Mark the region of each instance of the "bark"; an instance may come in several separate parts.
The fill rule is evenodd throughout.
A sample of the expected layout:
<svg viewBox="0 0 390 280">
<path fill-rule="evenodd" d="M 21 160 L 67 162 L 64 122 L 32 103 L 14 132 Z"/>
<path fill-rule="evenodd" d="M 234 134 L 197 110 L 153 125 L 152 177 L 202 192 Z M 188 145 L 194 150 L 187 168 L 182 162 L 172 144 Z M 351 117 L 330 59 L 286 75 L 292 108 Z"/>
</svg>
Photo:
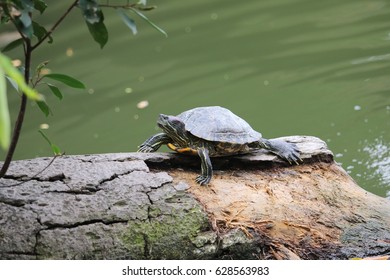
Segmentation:
<svg viewBox="0 0 390 280">
<path fill-rule="evenodd" d="M 196 157 L 167 153 L 142 154 L 134 153 L 69 156 L 60 157 L 47 169 L 35 177 L 31 177 L 46 166 L 51 158 L 40 158 L 13 162 L 6 176 L 0 180 L 0 259 L 343 259 L 390 254 L 390 201 L 370 193 L 359 187 L 341 167 L 333 161 L 333 156 L 323 141 L 314 137 L 293 136 L 283 138 L 297 144 L 302 153 L 303 164 L 296 166 L 291 166 L 265 151 L 248 155 L 212 159 L 214 167 L 214 176 L 209 186 L 199 186 L 194 181 L 200 169 L 200 161 Z M 20 185 L 10 186 L 28 180 Z"/>
</svg>

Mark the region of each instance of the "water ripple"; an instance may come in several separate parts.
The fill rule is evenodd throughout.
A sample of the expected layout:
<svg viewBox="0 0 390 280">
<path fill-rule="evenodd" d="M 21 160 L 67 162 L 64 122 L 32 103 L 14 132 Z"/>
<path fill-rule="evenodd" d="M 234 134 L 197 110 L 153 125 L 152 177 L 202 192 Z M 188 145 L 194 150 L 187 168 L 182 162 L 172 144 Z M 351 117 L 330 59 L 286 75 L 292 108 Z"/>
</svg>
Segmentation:
<svg viewBox="0 0 390 280">
<path fill-rule="evenodd" d="M 382 54 L 384 55 L 379 55 L 367 57 L 359 59 L 354 60 L 350 63 L 355 64 L 360 64 L 374 62 L 378 61 L 389 60 L 390 58 L 390 54 Z"/>
<path fill-rule="evenodd" d="M 371 175 L 367 176 L 372 178 L 377 177 L 382 183 L 382 185 L 390 185 L 390 145 L 383 140 L 383 138 L 377 138 L 371 143 L 366 142 L 363 151 L 369 154 L 369 159 L 366 163 L 367 169 L 372 171 Z M 390 191 L 389 194 L 390 197 Z"/>
</svg>

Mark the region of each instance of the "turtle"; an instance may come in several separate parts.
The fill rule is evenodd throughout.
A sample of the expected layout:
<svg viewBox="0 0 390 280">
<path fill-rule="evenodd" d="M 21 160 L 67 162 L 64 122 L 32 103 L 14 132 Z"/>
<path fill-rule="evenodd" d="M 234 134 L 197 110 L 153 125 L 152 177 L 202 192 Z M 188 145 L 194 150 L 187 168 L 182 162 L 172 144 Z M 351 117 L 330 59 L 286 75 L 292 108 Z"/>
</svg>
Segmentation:
<svg viewBox="0 0 390 280">
<path fill-rule="evenodd" d="M 139 146 L 138 152 L 155 152 L 164 144 L 178 153 L 198 155 L 201 160 L 201 174 L 197 176 L 195 181 L 201 185 L 206 185 L 210 182 L 213 172 L 212 165 L 210 157 L 216 157 L 227 156 L 250 153 L 259 149 L 265 149 L 285 160 L 291 164 L 299 164 L 300 159 L 300 152 L 296 145 L 279 139 L 274 139 L 268 140 L 262 137 L 261 133 L 256 131 L 244 120 L 232 112 L 228 109 L 218 106 L 209 106 L 207 107 L 197 107 L 183 112 L 176 116 L 160 114 L 157 121 L 157 125 L 163 132 L 154 135 L 149 138 Z"/>
</svg>

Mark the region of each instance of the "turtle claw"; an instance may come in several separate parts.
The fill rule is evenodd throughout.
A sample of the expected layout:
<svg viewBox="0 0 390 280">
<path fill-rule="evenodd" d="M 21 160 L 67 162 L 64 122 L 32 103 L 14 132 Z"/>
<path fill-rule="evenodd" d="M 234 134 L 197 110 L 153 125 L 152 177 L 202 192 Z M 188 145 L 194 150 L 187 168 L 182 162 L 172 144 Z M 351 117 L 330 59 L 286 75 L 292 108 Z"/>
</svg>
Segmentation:
<svg viewBox="0 0 390 280">
<path fill-rule="evenodd" d="M 155 151 L 153 147 L 149 145 L 145 144 L 143 144 L 139 146 L 138 152 L 146 153 L 153 152 Z"/>
<path fill-rule="evenodd" d="M 270 140 L 270 144 L 271 144 L 270 150 L 277 155 L 288 162 L 289 162 L 290 166 L 294 164 L 299 165 L 299 162 L 303 162 L 303 161 L 300 157 L 300 152 L 296 144 L 287 142 L 280 140 Z"/>
<path fill-rule="evenodd" d="M 197 183 L 201 185 L 206 185 L 210 182 L 211 178 L 212 177 L 202 176 L 204 175 L 201 175 L 197 176 L 195 180 L 196 182 Z"/>
<path fill-rule="evenodd" d="M 149 138 L 138 147 L 138 152 L 148 153 L 152 152 L 156 152 L 163 144 L 169 144 L 167 143 L 171 142 L 171 138 L 167 135 L 164 133 L 160 133 L 155 135 L 154 135 Z"/>
<path fill-rule="evenodd" d="M 295 144 L 289 143 L 289 144 L 293 146 L 293 150 L 291 152 L 289 156 L 289 158 L 286 158 L 290 164 L 291 166 L 294 162 L 297 166 L 298 165 L 303 162 L 303 161 L 300 156 L 300 152 L 296 146 Z"/>
<path fill-rule="evenodd" d="M 291 166 L 294 162 L 298 166 L 300 161 L 302 164 L 303 160 L 300 157 L 300 153 L 298 149 L 295 144 L 291 143 L 287 143 L 290 145 L 291 149 L 287 151 L 284 151 L 281 157 L 287 160 Z"/>
</svg>

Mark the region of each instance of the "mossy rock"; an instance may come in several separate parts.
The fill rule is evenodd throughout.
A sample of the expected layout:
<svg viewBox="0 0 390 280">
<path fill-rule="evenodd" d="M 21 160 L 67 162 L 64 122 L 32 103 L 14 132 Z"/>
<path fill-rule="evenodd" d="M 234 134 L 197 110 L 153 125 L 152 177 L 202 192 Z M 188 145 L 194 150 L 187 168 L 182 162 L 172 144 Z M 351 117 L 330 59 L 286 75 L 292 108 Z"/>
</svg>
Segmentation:
<svg viewBox="0 0 390 280">
<path fill-rule="evenodd" d="M 196 258 L 197 253 L 196 246 L 192 241 L 196 236 L 208 228 L 208 220 L 206 214 L 197 206 L 187 211 L 174 213 L 170 215 L 162 215 L 148 220 L 150 221 L 133 221 L 129 222 L 126 232 L 120 237 L 126 248 L 130 251 L 134 259 L 183 259 Z"/>
</svg>

